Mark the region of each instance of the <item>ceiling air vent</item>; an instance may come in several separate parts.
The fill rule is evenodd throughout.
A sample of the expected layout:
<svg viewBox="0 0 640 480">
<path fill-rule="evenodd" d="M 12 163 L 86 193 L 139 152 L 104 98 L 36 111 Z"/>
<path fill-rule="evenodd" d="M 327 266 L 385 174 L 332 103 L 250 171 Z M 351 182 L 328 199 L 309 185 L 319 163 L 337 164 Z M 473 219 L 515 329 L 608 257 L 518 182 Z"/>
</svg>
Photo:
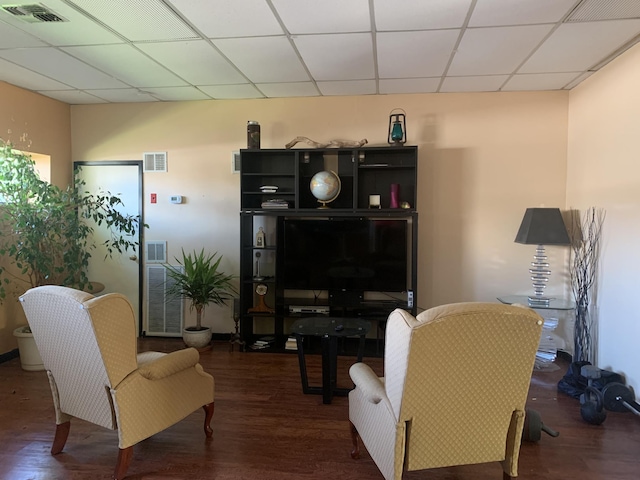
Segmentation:
<svg viewBox="0 0 640 480">
<path fill-rule="evenodd" d="M 18 5 L 12 4 L 10 5 L 2 5 L 1 8 L 14 17 L 26 23 L 39 23 L 62 22 L 67 22 L 69 20 L 57 14 L 47 7 L 41 4 L 28 4 Z"/>
</svg>

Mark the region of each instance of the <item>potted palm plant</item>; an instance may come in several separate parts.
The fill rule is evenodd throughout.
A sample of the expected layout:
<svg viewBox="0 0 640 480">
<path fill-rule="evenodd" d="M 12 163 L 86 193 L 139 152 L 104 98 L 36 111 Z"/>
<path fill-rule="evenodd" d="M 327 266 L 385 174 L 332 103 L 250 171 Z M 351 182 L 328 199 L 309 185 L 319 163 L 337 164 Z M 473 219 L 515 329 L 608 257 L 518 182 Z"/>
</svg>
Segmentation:
<svg viewBox="0 0 640 480">
<path fill-rule="evenodd" d="M 189 300 L 190 310 L 196 310 L 196 326 L 183 328 L 183 340 L 187 346 L 202 349 L 209 346 L 212 338 L 211 327 L 202 327 L 202 318 L 205 307 L 210 304 L 224 306 L 237 292 L 233 285 L 232 281 L 235 277 L 219 270 L 222 256 L 215 253 L 206 255 L 203 248 L 200 252 L 186 253 L 182 249 L 182 260 L 176 258 L 177 266 L 166 265 L 168 279 L 166 291 L 168 298 L 179 298 Z"/>
<path fill-rule="evenodd" d="M 0 302 L 6 298 L 8 292 L 19 294 L 29 288 L 47 284 L 60 285 L 91 291 L 92 285 L 87 275 L 90 253 L 96 246 L 93 240 L 93 228 L 85 221 L 90 218 L 100 225 L 105 225 L 111 232 L 111 238 L 105 242 L 108 254 L 123 253 L 137 245 L 132 239 L 140 225 L 139 216 L 124 216 L 117 209 L 122 203 L 121 199 L 106 192 L 91 193 L 83 190 L 83 183 L 76 177 L 74 184 L 63 189 L 40 179 L 33 160 L 29 155 L 14 149 L 9 142 L 0 141 Z M 15 329 L 14 334 L 18 340 L 21 360 L 32 363 L 23 364 L 23 368 L 32 370 L 43 368 L 29 360 L 30 355 L 24 349 L 33 340 L 29 330 L 27 326 Z"/>
</svg>

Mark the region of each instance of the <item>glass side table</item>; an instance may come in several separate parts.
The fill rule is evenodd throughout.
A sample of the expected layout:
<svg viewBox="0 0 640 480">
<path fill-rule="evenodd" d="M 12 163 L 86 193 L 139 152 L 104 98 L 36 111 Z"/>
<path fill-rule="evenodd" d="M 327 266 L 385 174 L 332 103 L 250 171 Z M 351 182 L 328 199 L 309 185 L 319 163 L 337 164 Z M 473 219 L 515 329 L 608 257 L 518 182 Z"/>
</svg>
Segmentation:
<svg viewBox="0 0 640 480">
<path fill-rule="evenodd" d="M 535 367 L 539 369 L 551 366 L 557 357 L 558 343 L 562 349 L 565 344 L 564 338 L 560 337 L 554 332 L 558 325 L 558 318 L 550 317 L 541 314 L 544 320 L 543 330 L 536 357 Z M 556 297 L 551 297 L 548 303 L 529 302 L 529 295 L 507 295 L 496 298 L 502 303 L 507 304 L 518 304 L 526 306 L 535 310 L 546 310 L 569 311 L 575 309 L 575 303 L 571 301 Z"/>
<path fill-rule="evenodd" d="M 500 302 L 506 304 L 520 304 L 534 309 L 565 310 L 571 310 L 575 308 L 575 302 L 569 301 L 559 298 L 550 298 L 548 303 L 529 302 L 529 295 L 505 295 L 507 296 L 496 297 Z"/>
</svg>

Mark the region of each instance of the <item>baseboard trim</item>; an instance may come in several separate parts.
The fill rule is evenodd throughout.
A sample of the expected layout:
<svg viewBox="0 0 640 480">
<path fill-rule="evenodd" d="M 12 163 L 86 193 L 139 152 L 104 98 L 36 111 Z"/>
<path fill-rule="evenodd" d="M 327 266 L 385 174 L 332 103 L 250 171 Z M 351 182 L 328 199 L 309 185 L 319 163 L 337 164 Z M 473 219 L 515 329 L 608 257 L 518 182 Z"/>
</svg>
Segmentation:
<svg viewBox="0 0 640 480">
<path fill-rule="evenodd" d="M 0 364 L 11 360 L 19 357 L 19 352 L 17 348 L 15 349 L 3 354 L 0 354 Z"/>
</svg>

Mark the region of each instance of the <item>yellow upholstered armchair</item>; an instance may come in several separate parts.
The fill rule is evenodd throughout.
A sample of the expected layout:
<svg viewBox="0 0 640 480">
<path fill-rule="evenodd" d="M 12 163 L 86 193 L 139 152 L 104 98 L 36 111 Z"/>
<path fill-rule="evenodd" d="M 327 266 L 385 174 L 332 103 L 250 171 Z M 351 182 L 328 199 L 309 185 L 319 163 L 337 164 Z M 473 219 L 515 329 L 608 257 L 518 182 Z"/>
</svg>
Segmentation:
<svg viewBox="0 0 640 480">
<path fill-rule="evenodd" d="M 527 395 L 543 321 L 539 315 L 525 307 L 486 303 L 460 303 L 433 308 L 420 314 L 417 319 L 402 309 L 393 311 L 387 320 L 384 361 L 384 377 L 380 378 L 365 363 L 355 363 L 349 371 L 356 388 L 349 393 L 349 414 L 353 444 L 352 458 L 359 458 L 359 437 L 386 480 L 401 480 L 403 470 L 411 471 L 450 466 L 501 461 L 505 479 L 516 477 Z"/>
<path fill-rule="evenodd" d="M 57 427 L 51 451 L 53 455 L 62 451 L 68 436 L 71 418 L 75 417 L 117 431 L 120 449 L 114 475 L 117 480 L 124 477 L 132 457 L 133 445 L 171 426 L 201 407 L 205 410 L 204 430 L 206 437 L 212 437 L 210 422 L 213 414 L 214 388 L 213 377 L 204 372 L 200 364 L 198 351 L 190 348 L 171 353 L 147 352 L 138 355 L 134 315 L 130 302 L 122 295 L 113 293 L 98 297 L 70 288 L 55 286 L 41 286 L 27 291 L 20 299 L 48 374 L 56 416 Z"/>
</svg>

